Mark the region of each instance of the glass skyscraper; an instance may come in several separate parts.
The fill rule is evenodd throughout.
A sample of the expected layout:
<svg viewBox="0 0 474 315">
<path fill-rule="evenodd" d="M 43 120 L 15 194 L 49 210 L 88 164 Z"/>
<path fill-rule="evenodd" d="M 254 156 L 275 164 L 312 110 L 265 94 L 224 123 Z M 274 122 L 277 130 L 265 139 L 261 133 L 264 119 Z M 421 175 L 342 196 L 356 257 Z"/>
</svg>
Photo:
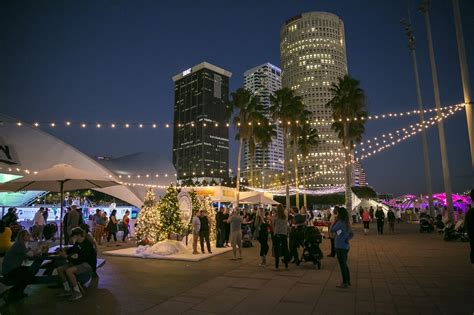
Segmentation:
<svg viewBox="0 0 474 315">
<path fill-rule="evenodd" d="M 178 181 L 191 179 L 209 183 L 214 180 L 219 183 L 220 179 L 228 178 L 229 160 L 229 129 L 226 125 L 226 105 L 229 99 L 229 79 L 232 75 L 230 72 L 206 62 L 203 62 L 172 77 L 175 84 L 174 119 L 173 146 L 173 163 L 177 171 Z"/>
<path fill-rule="evenodd" d="M 259 145 L 256 146 L 255 155 L 253 158 L 254 178 L 255 183 L 249 183 L 253 186 L 256 185 L 266 187 L 270 182 L 269 176 L 283 171 L 283 163 L 284 158 L 283 147 L 283 136 L 281 127 L 276 126 L 277 135 L 273 139 L 271 143 L 267 148 L 263 148 Z M 281 89 L 281 69 L 268 62 L 248 70 L 244 74 L 244 87 L 258 97 L 261 104 L 267 108 L 271 106 L 270 97 L 276 90 Z M 247 143 L 244 147 L 244 166 L 243 173 L 246 178 L 250 178 L 250 165 L 252 161 L 252 157 L 249 151 Z"/>
</svg>

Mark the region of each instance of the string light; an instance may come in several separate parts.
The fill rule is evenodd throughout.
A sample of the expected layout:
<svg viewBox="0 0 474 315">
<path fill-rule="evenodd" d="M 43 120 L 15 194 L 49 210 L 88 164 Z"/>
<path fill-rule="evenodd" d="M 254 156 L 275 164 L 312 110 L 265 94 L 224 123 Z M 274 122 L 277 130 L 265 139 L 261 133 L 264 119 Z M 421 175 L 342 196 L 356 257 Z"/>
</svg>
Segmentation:
<svg viewBox="0 0 474 315">
<path fill-rule="evenodd" d="M 347 118 L 346 121 L 368 120 L 368 121 L 392 118 L 400 118 L 418 115 L 422 112 L 425 114 L 428 113 L 439 113 L 435 108 L 421 110 L 415 110 L 404 112 L 379 114 L 367 116 L 367 118 L 362 117 L 351 119 Z M 154 122 L 142 122 L 140 123 L 124 123 L 120 124 L 112 123 L 96 123 L 94 127 L 99 128 L 105 126 L 110 126 L 111 128 L 115 128 L 122 124 L 126 129 L 136 127 L 140 129 L 147 128 L 151 128 L 155 129 L 160 126 L 168 130 L 172 124 L 168 123 L 158 124 Z M 331 118 L 327 119 L 316 119 L 304 121 L 302 122 L 297 120 L 293 122 L 291 121 L 281 121 L 269 122 L 269 125 L 284 125 L 282 124 L 291 125 L 292 123 L 301 124 L 309 124 L 313 126 L 328 126 L 335 122 L 335 120 Z M 195 122 L 194 121 L 187 123 L 192 127 L 196 127 L 200 126 L 208 128 L 209 127 L 219 128 L 221 126 L 217 122 L 210 124 L 204 121 Z M 466 104 L 463 103 L 443 107 L 438 111 L 446 111 L 462 109 Z M 84 128 L 88 125 L 94 125 L 94 123 L 82 123 L 67 121 L 63 124 L 67 127 L 79 126 Z M 56 122 L 51 122 L 47 123 L 37 121 L 31 124 L 38 128 L 41 125 L 53 127 L 56 127 Z M 256 121 L 247 123 L 251 125 L 255 123 L 260 126 L 260 122 Z M 20 127 L 24 124 L 20 121 L 15 124 Z M 184 127 L 186 126 L 178 123 L 178 128 Z M 230 123 L 226 122 L 225 127 L 230 127 Z M 240 122 L 236 124 L 240 127 Z M 342 122 L 342 119 L 337 120 Z"/>
</svg>

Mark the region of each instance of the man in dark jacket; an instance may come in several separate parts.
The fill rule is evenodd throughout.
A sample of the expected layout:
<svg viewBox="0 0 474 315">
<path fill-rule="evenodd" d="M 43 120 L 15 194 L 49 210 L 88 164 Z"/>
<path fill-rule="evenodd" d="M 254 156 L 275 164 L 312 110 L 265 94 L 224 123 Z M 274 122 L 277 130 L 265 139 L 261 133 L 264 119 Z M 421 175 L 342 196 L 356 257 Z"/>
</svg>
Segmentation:
<svg viewBox="0 0 474 315">
<path fill-rule="evenodd" d="M 375 216 L 377 220 L 377 227 L 378 233 L 382 235 L 383 233 L 384 223 L 385 215 L 381 207 L 377 207 L 377 209 L 375 212 Z"/>
<path fill-rule="evenodd" d="M 209 232 L 210 228 L 209 224 L 209 220 L 207 216 L 208 214 L 206 210 L 201 210 L 201 214 L 199 218 L 200 222 L 200 226 L 199 237 L 200 241 L 201 251 L 203 254 L 205 253 L 204 248 L 204 241 L 206 241 L 207 248 L 209 254 L 212 254 L 210 242 L 209 237 Z"/>
<path fill-rule="evenodd" d="M 472 189 L 470 193 L 471 203 L 470 208 L 467 212 L 465 216 L 465 222 L 464 224 L 468 234 L 470 242 L 470 259 L 472 268 L 474 269 L 474 189 Z"/>
</svg>

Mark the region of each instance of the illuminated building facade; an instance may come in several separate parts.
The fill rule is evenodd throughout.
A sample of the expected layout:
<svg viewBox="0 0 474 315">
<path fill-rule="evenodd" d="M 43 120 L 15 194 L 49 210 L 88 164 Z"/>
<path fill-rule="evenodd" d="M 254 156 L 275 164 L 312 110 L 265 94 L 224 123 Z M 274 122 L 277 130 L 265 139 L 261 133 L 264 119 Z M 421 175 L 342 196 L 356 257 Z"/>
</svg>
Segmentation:
<svg viewBox="0 0 474 315">
<path fill-rule="evenodd" d="M 359 161 L 355 161 L 353 162 L 352 173 L 352 181 L 353 181 L 352 185 L 355 186 L 367 186 L 366 178 L 366 174 Z"/>
<path fill-rule="evenodd" d="M 283 145 L 283 136 L 281 127 L 277 126 L 276 129 L 277 135 L 273 139 L 271 143 L 267 148 L 263 148 L 259 145 L 256 146 L 255 154 L 253 158 L 253 165 L 254 173 L 251 177 L 250 172 L 252 161 L 252 157 L 249 151 L 248 143 L 244 147 L 244 175 L 247 179 L 253 177 L 254 183 L 250 184 L 266 187 L 270 182 L 267 176 L 278 172 L 279 173 L 283 171 L 283 166 L 282 161 L 284 160 Z M 269 108 L 271 104 L 270 97 L 275 91 L 281 89 L 281 69 L 268 62 L 248 70 L 244 74 L 244 87 L 258 97 L 260 102 L 265 108 Z"/>
<path fill-rule="evenodd" d="M 173 145 L 173 163 L 177 171 L 178 181 L 189 179 L 210 183 L 214 180 L 218 184 L 220 180 L 228 177 L 229 161 L 229 131 L 226 125 L 226 105 L 229 99 L 229 79 L 232 73 L 206 62 L 201 63 L 172 77 L 175 85 L 174 120 Z"/>
<path fill-rule="evenodd" d="M 317 122 L 316 126 L 320 136 L 320 145 L 311 151 L 309 163 L 310 167 L 306 172 L 310 188 L 336 186 L 344 185 L 344 170 L 342 166 L 344 159 L 343 147 L 335 132 L 331 131 L 331 125 L 329 121 L 332 117 L 332 111 L 324 106 L 333 98 L 330 92 L 331 83 L 336 83 L 338 78 L 342 77 L 348 73 L 347 66 L 344 27 L 342 20 L 334 14 L 323 12 L 308 12 L 296 16 L 290 19 L 281 27 L 280 36 L 280 50 L 282 73 L 282 85 L 292 89 L 301 97 L 306 108 L 312 113 L 311 117 L 313 121 Z"/>
</svg>

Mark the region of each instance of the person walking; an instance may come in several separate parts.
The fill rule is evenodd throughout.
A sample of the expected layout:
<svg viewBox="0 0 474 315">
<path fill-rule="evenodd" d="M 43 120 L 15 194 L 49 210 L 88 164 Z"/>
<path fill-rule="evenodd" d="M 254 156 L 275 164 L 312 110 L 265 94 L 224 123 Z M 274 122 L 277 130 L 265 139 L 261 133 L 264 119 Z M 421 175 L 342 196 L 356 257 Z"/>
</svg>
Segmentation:
<svg viewBox="0 0 474 315">
<path fill-rule="evenodd" d="M 395 214 L 392 209 L 393 208 L 389 208 L 389 210 L 387 214 L 387 218 L 388 220 L 391 233 L 394 233 L 394 229 L 396 218 Z"/>
<path fill-rule="evenodd" d="M 107 227 L 108 234 L 107 237 L 107 244 L 110 242 L 112 235 L 116 244 L 117 242 L 117 236 L 116 236 L 118 229 L 118 222 L 116 218 L 116 214 L 117 210 L 113 209 L 115 210 L 112 210 Z"/>
<path fill-rule="evenodd" d="M 130 211 L 128 210 L 126 210 L 125 214 L 122 219 L 122 227 L 123 233 L 122 242 L 126 242 L 126 239 L 129 234 L 129 229 L 130 217 L 129 219 Z"/>
<path fill-rule="evenodd" d="M 374 210 L 372 206 L 370 206 L 369 212 L 371 220 L 375 219 L 374 218 Z"/>
<path fill-rule="evenodd" d="M 231 244 L 233 251 L 233 256 L 232 260 L 242 259 L 242 223 L 243 219 L 240 215 L 239 213 L 239 209 L 236 207 L 233 211 L 229 218 L 227 222 L 230 226 L 230 238 Z M 239 257 L 238 259 L 236 255 L 237 251 L 237 246 L 239 250 Z"/>
<path fill-rule="evenodd" d="M 327 257 L 335 257 L 336 253 L 335 252 L 334 237 L 335 237 L 331 231 L 332 226 L 334 225 L 337 212 L 339 208 L 340 207 L 336 206 L 333 211 L 330 217 L 330 224 L 328 230 L 328 235 L 330 240 L 331 248 L 330 254 L 327 255 Z"/>
<path fill-rule="evenodd" d="M 201 213 L 199 218 L 200 220 L 200 228 L 199 235 L 201 250 L 202 254 L 204 254 L 205 253 L 204 248 L 204 242 L 206 242 L 207 248 L 209 254 L 212 254 L 209 236 L 209 220 L 207 216 L 208 214 L 206 210 L 201 210 Z"/>
<path fill-rule="evenodd" d="M 351 286 L 350 273 L 347 263 L 348 257 L 348 253 L 350 248 L 349 241 L 353 237 L 353 233 L 350 227 L 349 222 L 349 216 L 347 210 L 341 206 L 337 211 L 335 224 L 331 227 L 331 231 L 335 236 L 335 244 L 337 259 L 340 267 L 342 279 L 342 283 L 336 287 L 341 288 L 347 288 Z"/>
<path fill-rule="evenodd" d="M 370 213 L 366 210 L 368 209 L 364 209 L 362 216 L 362 218 L 364 229 L 364 235 L 368 235 L 370 226 L 370 222 L 371 220 Z"/>
<path fill-rule="evenodd" d="M 66 228 L 67 240 L 66 245 L 70 244 L 69 243 L 69 237 L 71 234 L 72 229 L 79 227 L 81 219 L 81 217 L 75 205 L 72 205 L 67 213 L 66 224 Z"/>
<path fill-rule="evenodd" d="M 375 215 L 375 216 L 377 220 L 377 229 L 379 234 L 382 235 L 384 235 L 383 234 L 385 215 L 381 207 L 377 207 L 377 209 Z"/>
<path fill-rule="evenodd" d="M 263 208 L 259 208 L 255 221 L 257 225 L 255 228 L 255 234 L 257 235 L 257 239 L 260 244 L 260 253 L 261 261 L 260 266 L 266 266 L 266 257 L 268 253 L 269 248 L 268 241 L 269 234 L 268 229 L 269 225 Z"/>
<path fill-rule="evenodd" d="M 201 225 L 199 217 L 200 215 L 200 211 L 196 211 L 196 212 L 192 220 L 192 225 L 193 245 L 193 254 L 198 254 L 197 248 L 197 244 L 199 236 L 200 229 Z"/>
<path fill-rule="evenodd" d="M 302 208 L 298 214 L 297 208 L 292 220 L 293 224 L 290 233 L 290 255 L 289 260 L 291 261 L 293 259 L 292 263 L 294 263 L 298 266 L 300 262 L 298 251 L 298 248 L 303 246 L 304 240 L 304 234 L 306 223 L 307 218 L 306 217 L 306 211 Z"/>
<path fill-rule="evenodd" d="M 101 245 L 102 241 L 102 237 L 104 233 L 105 225 L 105 221 L 101 213 L 101 209 L 96 209 L 96 215 L 95 213 L 93 217 L 94 231 L 94 237 L 98 245 Z"/>
<path fill-rule="evenodd" d="M 276 214 L 272 221 L 272 228 L 274 235 L 273 240 L 273 244 L 275 260 L 275 267 L 278 271 L 280 261 L 280 257 L 283 257 L 283 262 L 287 270 L 288 266 L 289 259 L 288 246 L 288 219 L 284 209 L 282 205 L 278 205 L 277 209 Z"/>
<path fill-rule="evenodd" d="M 44 207 L 40 207 L 38 211 L 35 214 L 33 221 L 32 232 L 32 236 L 34 240 L 40 240 L 42 239 L 43 231 L 45 223 L 43 212 L 44 212 Z"/>
<path fill-rule="evenodd" d="M 474 189 L 472 189 L 470 193 L 471 203 L 470 207 L 465 216 L 465 227 L 467 231 L 469 237 L 470 245 L 470 256 L 471 266 L 473 270 L 474 268 Z"/>
</svg>

